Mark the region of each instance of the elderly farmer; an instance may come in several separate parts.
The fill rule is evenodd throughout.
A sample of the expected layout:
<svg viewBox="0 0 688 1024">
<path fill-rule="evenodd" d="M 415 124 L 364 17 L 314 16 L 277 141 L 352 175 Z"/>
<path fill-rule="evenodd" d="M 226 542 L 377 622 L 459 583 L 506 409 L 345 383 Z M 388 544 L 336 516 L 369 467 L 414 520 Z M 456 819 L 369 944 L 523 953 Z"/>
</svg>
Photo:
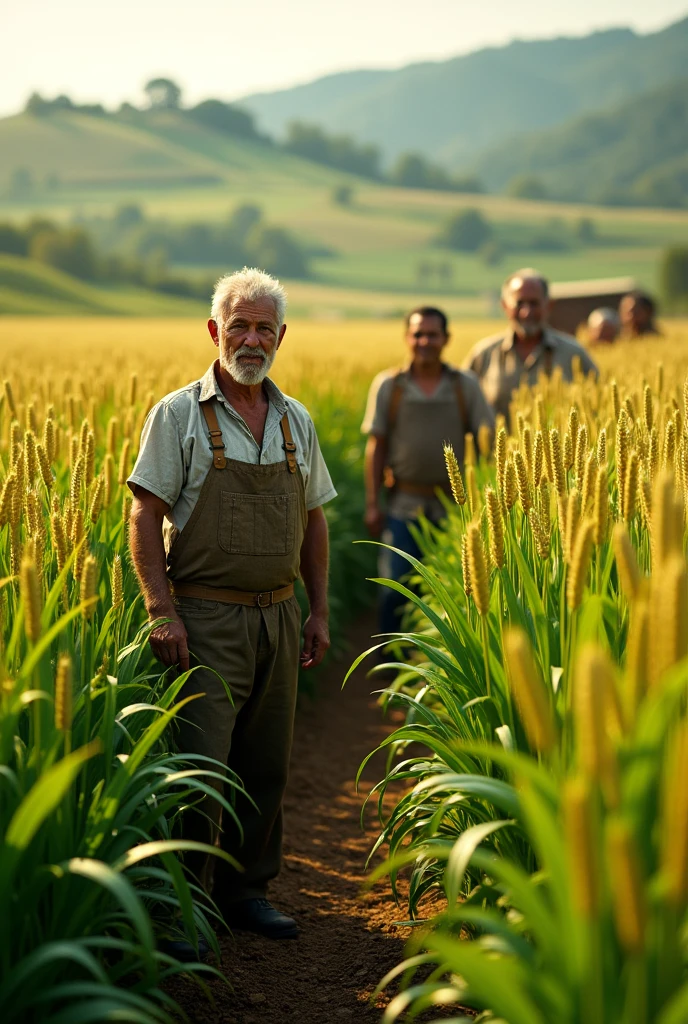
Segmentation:
<svg viewBox="0 0 688 1024">
<path fill-rule="evenodd" d="M 578 360 L 583 373 L 598 373 L 594 363 L 583 347 L 573 337 L 554 330 L 546 324 L 549 308 L 549 288 L 547 280 L 535 270 L 529 268 L 516 271 L 507 278 L 502 289 L 501 304 L 509 323 L 508 330 L 482 340 L 470 351 L 464 366 L 474 371 L 480 380 L 485 396 L 495 411 L 508 418 L 512 394 L 523 380 L 533 385 L 541 373 L 550 376 L 555 369 L 559 370 L 568 382 L 573 378 L 574 359 Z"/>
<path fill-rule="evenodd" d="M 267 885 L 279 872 L 282 835 L 282 803 L 290 755 L 299 663 L 307 670 L 319 664 L 329 646 L 327 597 L 328 533 L 322 505 L 336 495 L 309 414 L 300 403 L 282 393 L 267 375 L 285 335 L 286 296 L 278 281 L 258 270 L 246 269 L 220 279 L 215 292 L 208 329 L 219 354 L 204 376 L 162 399 L 152 410 L 144 426 L 139 457 L 128 482 L 135 494 L 131 518 L 131 550 L 150 619 L 171 619 L 151 632 L 151 647 L 164 665 L 188 669 L 190 662 L 203 666 L 191 675 L 182 695 L 204 694 L 184 707 L 179 734 L 180 751 L 212 757 L 236 772 L 253 802 L 239 797 L 236 808 L 244 833 L 243 844 L 231 820 L 218 838 L 221 846 L 246 868 L 241 875 L 220 858 L 215 862 L 213 897 L 230 924 L 280 939 L 297 935 L 297 924 L 266 901 Z M 187 823 L 187 836 L 213 842 L 219 829 L 219 804 L 210 802 Z M 311 606 L 300 643 L 301 619 L 293 584 L 300 573 Z M 209 864 L 205 858 L 193 866 L 208 888 Z"/>
<path fill-rule="evenodd" d="M 407 368 L 386 370 L 376 377 L 371 386 L 362 430 L 368 437 L 365 454 L 366 522 L 370 534 L 416 557 L 420 554 L 409 528 L 423 515 L 435 523 L 444 516 L 444 509 L 436 490 L 450 491 L 442 446 L 450 441 L 461 466 L 464 458 L 465 434 L 472 433 L 476 439 L 481 426 L 493 430 L 494 417 L 483 396 L 475 374 L 458 370 L 443 361 L 442 355 L 450 337 L 445 313 L 433 307 L 421 307 L 411 312 L 406 321 L 406 342 L 410 358 Z M 380 632 L 394 632 L 400 629 L 399 615 L 405 597 L 385 587 L 380 598 L 379 622 Z M 410 564 L 401 556 L 385 550 L 381 558 L 380 575 L 397 580 L 410 571 Z M 389 488 L 386 510 L 381 499 L 385 482 Z"/>
<path fill-rule="evenodd" d="M 627 339 L 636 339 L 651 335 L 657 335 L 661 333 L 656 323 L 656 305 L 651 296 L 639 290 L 635 290 L 622 297 L 619 306 L 619 313 L 622 331 L 622 338 Z"/>
<path fill-rule="evenodd" d="M 592 345 L 613 343 L 617 340 L 620 328 L 620 321 L 618 313 L 614 309 L 607 307 L 600 307 L 591 312 L 587 321 L 588 342 Z"/>
</svg>

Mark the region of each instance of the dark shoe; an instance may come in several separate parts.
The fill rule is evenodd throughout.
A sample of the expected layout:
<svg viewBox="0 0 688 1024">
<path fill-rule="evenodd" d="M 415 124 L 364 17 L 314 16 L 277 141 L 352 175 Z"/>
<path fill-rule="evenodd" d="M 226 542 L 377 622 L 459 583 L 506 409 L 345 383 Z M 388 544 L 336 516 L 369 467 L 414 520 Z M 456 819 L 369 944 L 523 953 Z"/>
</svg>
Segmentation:
<svg viewBox="0 0 688 1024">
<path fill-rule="evenodd" d="M 192 962 L 197 962 L 204 959 L 210 952 L 209 944 L 203 935 L 199 934 L 197 936 L 198 952 L 188 940 L 184 939 L 166 939 L 162 940 L 157 944 L 160 951 L 181 962 L 187 963 Z"/>
<path fill-rule="evenodd" d="M 253 932 L 274 939 L 292 939 L 298 937 L 299 931 L 296 922 L 291 918 L 275 909 L 267 899 L 261 898 L 249 898 L 233 904 L 226 910 L 224 917 L 227 923 L 231 928 Z"/>
</svg>

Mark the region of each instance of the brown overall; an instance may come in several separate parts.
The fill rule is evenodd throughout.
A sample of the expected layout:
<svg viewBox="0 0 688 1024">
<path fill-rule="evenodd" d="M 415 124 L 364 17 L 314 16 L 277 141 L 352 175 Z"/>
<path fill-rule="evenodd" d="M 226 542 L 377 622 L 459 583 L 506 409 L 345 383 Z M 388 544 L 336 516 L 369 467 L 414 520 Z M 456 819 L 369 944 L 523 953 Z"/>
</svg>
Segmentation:
<svg viewBox="0 0 688 1024">
<path fill-rule="evenodd" d="M 226 458 L 215 411 L 215 398 L 200 404 L 209 429 L 213 460 L 190 519 L 172 545 L 167 558 L 167 572 L 177 609 L 187 631 L 192 665 L 206 665 L 215 672 L 200 668 L 192 674 L 181 695 L 205 694 L 184 707 L 179 728 L 179 750 L 213 757 L 235 771 L 258 809 L 239 795 L 235 807 L 245 835 L 242 844 L 236 824 L 229 819 L 217 837 L 221 821 L 220 806 L 213 800 L 202 807 L 212 824 L 200 813 L 190 814 L 185 836 L 216 842 L 246 868 L 241 875 L 220 858 L 186 860 L 209 890 L 214 876 L 214 897 L 221 907 L 244 898 L 265 896 L 268 882 L 278 874 L 281 858 L 282 810 L 292 739 L 300 644 L 300 609 L 292 587 L 299 574 L 300 554 L 307 523 L 304 479 L 297 465 L 287 412 L 281 421 L 286 461 L 268 465 L 254 465 Z M 234 703 L 230 702 L 216 672 L 228 683 Z"/>
</svg>

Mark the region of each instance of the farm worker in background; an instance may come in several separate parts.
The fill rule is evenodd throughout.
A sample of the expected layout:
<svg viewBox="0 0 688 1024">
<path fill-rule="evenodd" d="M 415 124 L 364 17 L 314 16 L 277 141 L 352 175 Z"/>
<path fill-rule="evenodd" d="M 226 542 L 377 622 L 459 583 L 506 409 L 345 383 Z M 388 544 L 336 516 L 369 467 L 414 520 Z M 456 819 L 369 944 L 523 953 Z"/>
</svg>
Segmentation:
<svg viewBox="0 0 688 1024">
<path fill-rule="evenodd" d="M 588 340 L 592 345 L 613 343 L 619 337 L 620 323 L 619 315 L 614 309 L 602 307 L 591 312 L 587 321 L 587 328 Z"/>
<path fill-rule="evenodd" d="M 501 304 L 509 322 L 508 330 L 480 341 L 471 351 L 464 365 L 478 376 L 487 400 L 495 411 L 508 419 L 512 394 L 523 380 L 530 384 L 535 384 L 540 374 L 551 375 L 554 369 L 560 370 L 565 380 L 572 381 L 575 358 L 579 360 L 582 372 L 598 374 L 595 364 L 582 346 L 572 336 L 553 330 L 547 323 L 549 308 L 549 288 L 547 280 L 534 269 L 526 268 L 515 272 L 508 277 L 502 288 Z"/>
<path fill-rule="evenodd" d="M 371 535 L 417 557 L 421 555 L 409 528 L 422 515 L 435 523 L 445 516 L 444 508 L 436 493 L 438 488 L 450 494 L 443 449 L 444 441 L 452 444 L 459 463 L 463 465 L 466 433 L 471 433 L 477 441 L 481 428 L 494 429 L 494 417 L 483 397 L 476 376 L 443 363 L 442 354 L 450 338 L 445 313 L 433 307 L 421 307 L 411 312 L 406 321 L 406 341 L 411 359 L 406 369 L 384 371 L 375 378 L 370 388 L 362 432 L 368 435 L 365 453 L 366 525 Z M 403 596 L 388 588 L 382 588 L 379 610 L 380 632 L 394 632 L 400 629 L 400 611 L 406 601 Z M 410 565 L 402 556 L 383 550 L 379 575 L 398 581 L 410 571 Z M 381 498 L 385 482 L 389 488 L 386 509 Z"/>
<path fill-rule="evenodd" d="M 213 897 L 230 925 L 274 938 L 295 938 L 298 925 L 266 901 L 267 886 L 281 868 L 282 804 L 290 755 L 299 663 L 307 670 L 320 664 L 329 645 L 327 588 L 328 530 L 322 506 L 336 494 L 322 456 L 312 421 L 304 405 L 284 395 L 266 375 L 285 336 L 286 295 L 278 281 L 261 271 L 246 268 L 217 282 L 208 329 L 219 354 L 202 378 L 163 398 L 151 411 L 143 429 L 139 456 L 128 483 L 135 495 L 131 515 L 131 550 L 150 620 L 162 617 L 172 620 L 151 632 L 151 647 L 165 667 L 209 666 L 193 672 L 181 695 L 204 694 L 184 707 L 179 732 L 180 751 L 209 756 L 236 772 L 255 805 L 240 795 L 235 806 L 244 832 L 244 843 L 230 818 L 219 836 L 219 844 L 246 869 L 241 875 L 219 857 L 212 865 L 198 854 L 186 861 L 209 889 L 214 872 Z M 191 813 L 185 837 L 212 842 L 218 838 L 220 804 L 209 800 L 201 813 Z M 293 585 L 300 573 L 311 606 L 301 639 L 301 616 Z M 177 943 L 176 956 L 195 955 L 189 943 Z M 223 679 L 233 695 L 229 701 Z"/>
<path fill-rule="evenodd" d="M 619 314 L 621 322 L 622 335 L 623 339 L 636 339 L 648 335 L 659 335 L 660 333 L 655 321 L 656 307 L 654 300 L 647 294 L 637 289 L 622 297 L 619 307 Z"/>
</svg>

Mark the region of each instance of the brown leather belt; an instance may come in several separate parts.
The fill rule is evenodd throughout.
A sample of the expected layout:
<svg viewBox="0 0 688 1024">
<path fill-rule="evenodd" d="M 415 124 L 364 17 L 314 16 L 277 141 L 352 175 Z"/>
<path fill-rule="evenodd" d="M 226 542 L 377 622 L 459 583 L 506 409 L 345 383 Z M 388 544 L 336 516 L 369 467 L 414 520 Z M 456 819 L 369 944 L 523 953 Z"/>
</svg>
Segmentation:
<svg viewBox="0 0 688 1024">
<path fill-rule="evenodd" d="M 294 594 L 294 585 L 290 584 L 280 589 L 257 593 L 238 590 L 219 588 L 188 583 L 169 581 L 170 591 L 174 596 L 195 598 L 223 603 L 265 608 L 288 599 Z"/>
<path fill-rule="evenodd" d="M 404 481 L 400 481 L 395 479 L 393 487 L 400 492 L 412 495 L 434 497 L 438 488 L 446 492 L 450 490 L 447 484 L 417 484 Z"/>
</svg>

